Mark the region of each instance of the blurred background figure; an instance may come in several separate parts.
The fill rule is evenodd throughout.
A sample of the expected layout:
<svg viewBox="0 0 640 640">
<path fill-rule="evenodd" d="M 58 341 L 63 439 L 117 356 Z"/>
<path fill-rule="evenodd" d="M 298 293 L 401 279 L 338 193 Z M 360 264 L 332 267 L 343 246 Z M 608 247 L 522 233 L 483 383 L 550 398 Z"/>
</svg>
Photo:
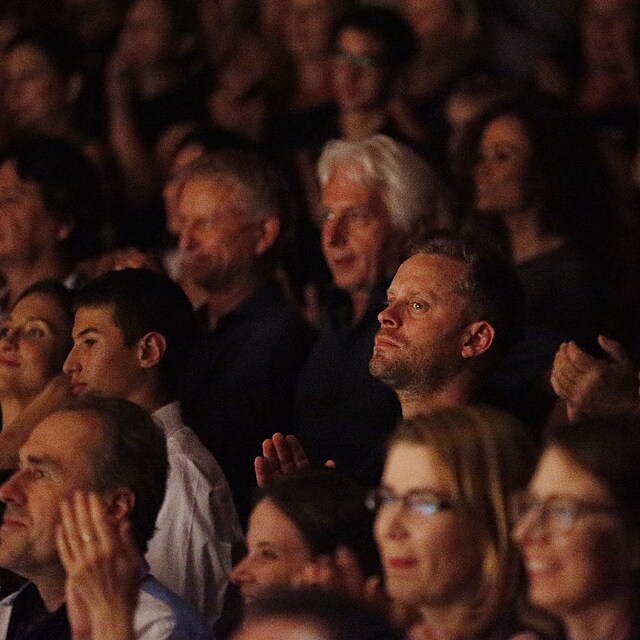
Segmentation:
<svg viewBox="0 0 640 640">
<path fill-rule="evenodd" d="M 274 640 L 295 640 L 301 638 L 312 640 L 399 640 L 404 636 L 396 629 L 380 614 L 349 598 L 340 593 L 331 593 L 314 589 L 296 590 L 285 589 L 272 592 L 252 605 L 242 629 L 234 636 L 234 640 L 261 640 L 266 634 Z"/>
<path fill-rule="evenodd" d="M 527 491 L 516 495 L 512 502 L 514 525 L 513 537 L 523 553 L 529 585 L 529 597 L 532 603 L 552 614 L 562 622 L 567 640 L 618 638 L 629 639 L 636 637 L 638 630 L 637 613 L 640 536 L 640 511 L 637 496 L 640 489 L 640 418 L 621 414 L 603 418 L 592 418 L 570 425 L 555 426 L 547 432 L 545 448 Z"/>
</svg>

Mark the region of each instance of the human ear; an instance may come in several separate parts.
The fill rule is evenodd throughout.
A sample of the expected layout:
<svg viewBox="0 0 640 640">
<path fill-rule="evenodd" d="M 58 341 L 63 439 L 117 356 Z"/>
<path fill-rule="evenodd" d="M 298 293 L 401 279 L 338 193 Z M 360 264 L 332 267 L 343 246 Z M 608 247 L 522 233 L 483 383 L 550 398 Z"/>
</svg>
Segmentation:
<svg viewBox="0 0 640 640">
<path fill-rule="evenodd" d="M 260 222 L 258 229 L 258 235 L 254 249 L 254 253 L 257 257 L 262 255 L 275 244 L 280 232 L 280 221 L 275 215 L 270 215 Z"/>
<path fill-rule="evenodd" d="M 495 330 L 491 324 L 485 321 L 478 321 L 467 326 L 465 333 L 465 337 L 461 353 L 463 358 L 470 358 L 477 357 L 487 351 L 493 343 L 495 336 Z"/>
<path fill-rule="evenodd" d="M 113 523 L 123 521 L 129 518 L 135 504 L 136 499 L 133 491 L 127 488 L 118 488 L 106 494 L 103 498 L 105 504 L 106 512 L 109 521 Z"/>
<path fill-rule="evenodd" d="M 71 233 L 72 229 L 73 229 L 73 225 L 69 223 L 62 223 L 57 227 L 55 235 L 56 240 L 61 242 L 67 239 Z"/>
<path fill-rule="evenodd" d="M 159 364 L 166 350 L 166 338 L 161 334 L 157 332 L 150 332 L 145 335 L 138 341 L 137 350 L 137 354 L 138 362 L 141 368 L 150 368 Z"/>
</svg>

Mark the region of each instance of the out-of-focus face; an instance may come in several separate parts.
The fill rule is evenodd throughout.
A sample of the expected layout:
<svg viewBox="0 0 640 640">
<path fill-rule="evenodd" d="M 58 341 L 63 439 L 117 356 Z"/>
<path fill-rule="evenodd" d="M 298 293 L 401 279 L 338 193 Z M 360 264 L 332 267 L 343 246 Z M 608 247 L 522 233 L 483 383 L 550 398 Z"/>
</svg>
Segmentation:
<svg viewBox="0 0 640 640">
<path fill-rule="evenodd" d="M 310 550 L 300 532 L 289 518 L 268 499 L 263 499 L 255 507 L 249 519 L 247 535 L 247 554 L 233 570 L 230 577 L 231 581 L 238 586 L 245 601 L 249 601 L 270 587 L 281 586 L 296 587 L 306 565 L 311 561 Z"/>
<path fill-rule="evenodd" d="M 0 565 L 30 579 L 44 579 L 49 576 L 60 576 L 61 568 L 55 542 L 56 528 L 60 521 L 60 506 L 63 500 L 70 500 L 76 490 L 88 490 L 95 481 L 89 453 L 99 447 L 103 427 L 100 420 L 94 415 L 76 412 L 60 412 L 45 418 L 33 431 L 19 453 L 20 469 L 0 487 L 0 500 L 7 504 L 0 532 Z"/>
<path fill-rule="evenodd" d="M 172 234 L 178 235 L 180 231 L 180 217 L 178 211 L 178 196 L 180 179 L 186 168 L 200 158 L 205 155 L 205 150 L 203 146 L 196 144 L 190 144 L 178 151 L 172 160 L 169 172 L 163 190 L 163 198 L 165 206 L 167 231 Z"/>
<path fill-rule="evenodd" d="M 420 43 L 422 51 L 431 51 L 439 53 L 444 51 L 454 43 L 456 38 L 460 36 L 462 28 L 462 18 L 452 5 L 452 0 L 404 0 L 403 9 L 405 15 Z"/>
<path fill-rule="evenodd" d="M 134 399 L 142 384 L 142 371 L 138 356 L 138 343 L 130 347 L 125 344 L 123 335 L 113 319 L 113 306 L 81 307 L 76 312 L 72 334 L 74 344 L 64 364 L 63 371 L 71 376 L 72 391 L 75 396 L 93 394 L 116 397 L 129 400 Z"/>
<path fill-rule="evenodd" d="M 454 480 L 450 471 L 432 449 L 423 445 L 400 442 L 392 446 L 387 457 L 381 483 L 381 491 L 386 496 L 378 510 L 374 532 L 383 563 L 386 588 L 392 600 L 404 605 L 422 608 L 445 608 L 461 602 L 477 589 L 482 561 L 477 529 L 472 518 L 454 498 Z M 395 498 L 407 497 L 413 495 L 411 508 Z"/>
<path fill-rule="evenodd" d="M 67 80 L 63 78 L 44 52 L 34 45 L 24 43 L 17 46 L 4 56 L 5 94 L 5 104 L 10 120 L 19 130 L 30 133 L 47 132 L 61 119 L 74 95 Z"/>
<path fill-rule="evenodd" d="M 262 617 L 255 619 L 251 619 L 244 623 L 239 631 L 233 636 L 233 640 L 263 640 L 268 637 L 271 640 L 328 640 L 327 635 L 320 630 L 311 620 L 306 622 L 292 618 L 278 617 Z"/>
<path fill-rule="evenodd" d="M 19 301 L 10 313 L 0 324 L 0 397 L 13 397 L 27 401 L 34 397 L 55 375 L 59 373 L 70 342 L 70 326 L 65 312 L 51 296 L 34 292 Z"/>
<path fill-rule="evenodd" d="M 395 390 L 408 390 L 424 392 L 438 390 L 465 367 L 463 352 L 467 322 L 467 299 L 455 291 L 467 275 L 467 265 L 442 255 L 416 254 L 401 264 L 387 292 L 387 307 L 377 315 L 381 325 L 375 339 L 373 355 L 370 361 L 370 370 L 373 375 Z"/>
<path fill-rule="evenodd" d="M 332 80 L 334 97 L 341 111 L 346 112 L 377 109 L 381 108 L 387 100 L 389 73 L 386 47 L 377 37 L 367 32 L 349 28 L 345 28 L 338 37 L 334 57 Z"/>
<path fill-rule="evenodd" d="M 521 517 L 514 527 L 513 537 L 523 554 L 529 585 L 529 597 L 533 603 L 561 617 L 577 611 L 599 606 L 624 594 L 634 561 L 620 516 L 615 513 L 613 498 L 604 483 L 579 464 L 562 448 L 553 445 L 544 452 L 529 486 L 529 492 L 533 500 L 545 502 L 553 499 L 555 503 L 546 502 L 550 511 L 545 517 L 535 508 Z"/>
<path fill-rule="evenodd" d="M 0 263 L 29 262 L 36 258 L 44 251 L 50 250 L 67 236 L 70 230 L 68 226 L 57 221 L 47 212 L 37 184 L 19 178 L 14 161 L 6 161 L 0 168 Z"/>
<path fill-rule="evenodd" d="M 631 55 L 632 35 L 634 31 L 632 4 L 629 0 L 587 0 L 582 12 L 580 24 L 583 51 L 587 62 L 591 65 L 608 65 L 622 67 L 628 63 L 627 56 Z"/>
<path fill-rule="evenodd" d="M 285 24 L 286 47 L 294 58 L 301 59 L 307 58 L 312 59 L 327 57 L 330 51 L 331 30 L 338 11 L 338 3 L 333 0 L 289 0 Z"/>
<path fill-rule="evenodd" d="M 138 0 L 131 7 L 127 14 L 120 38 L 120 47 L 126 59 L 132 67 L 141 69 L 152 68 L 163 64 L 170 56 L 175 46 L 175 35 L 171 17 L 161 0 Z"/>
<path fill-rule="evenodd" d="M 526 179 L 532 152 L 531 143 L 520 120 L 514 116 L 507 115 L 496 118 L 487 125 L 481 137 L 479 155 L 475 169 L 475 206 L 478 211 L 493 213 L 508 213 L 520 210 L 527 206 Z"/>
<path fill-rule="evenodd" d="M 239 186 L 222 177 L 194 177 L 184 182 L 179 197 L 178 207 L 180 230 L 180 246 L 184 251 L 183 265 L 184 271 L 196 284 L 211 291 L 220 291 L 232 286 L 238 277 L 247 273 L 254 267 L 257 256 L 263 251 L 259 246 L 262 233 L 261 222 L 249 220 L 238 204 L 241 198 Z"/>
<path fill-rule="evenodd" d="M 394 229 L 380 190 L 367 185 L 359 178 L 357 169 L 350 165 L 341 165 L 334 169 L 322 193 L 323 220 L 322 233 L 322 247 L 325 259 L 331 271 L 335 285 L 350 292 L 370 291 L 380 278 L 391 274 L 400 261 L 399 248 L 399 232 Z"/>
</svg>

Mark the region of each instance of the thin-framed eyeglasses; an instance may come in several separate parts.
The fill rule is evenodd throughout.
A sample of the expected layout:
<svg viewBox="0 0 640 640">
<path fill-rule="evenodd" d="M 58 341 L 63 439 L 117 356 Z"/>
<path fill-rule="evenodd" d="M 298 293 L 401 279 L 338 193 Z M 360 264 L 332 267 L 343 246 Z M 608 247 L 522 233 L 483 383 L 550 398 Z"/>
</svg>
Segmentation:
<svg viewBox="0 0 640 640">
<path fill-rule="evenodd" d="M 418 490 L 410 491 L 402 495 L 399 495 L 384 487 L 379 487 L 370 491 L 367 495 L 365 502 L 367 509 L 376 513 L 399 503 L 405 511 L 413 515 L 420 517 L 430 517 L 442 511 L 454 509 L 455 505 L 452 500 L 436 494 L 427 490 Z"/>
<path fill-rule="evenodd" d="M 339 64 L 348 64 L 356 66 L 362 69 L 375 69 L 385 67 L 388 61 L 383 56 L 379 56 L 360 54 L 362 55 L 351 54 L 344 51 L 338 51 L 333 54 L 333 61 Z"/>
<path fill-rule="evenodd" d="M 618 509 L 614 506 L 597 504 L 578 500 L 567 496 L 555 495 L 544 498 L 538 497 L 526 491 L 522 491 L 511 495 L 509 501 L 509 509 L 511 522 L 515 527 L 523 518 L 534 518 L 536 523 L 548 527 L 552 532 L 565 533 L 571 530 L 579 519 L 589 515 L 599 514 L 614 515 L 618 513 Z"/>
</svg>

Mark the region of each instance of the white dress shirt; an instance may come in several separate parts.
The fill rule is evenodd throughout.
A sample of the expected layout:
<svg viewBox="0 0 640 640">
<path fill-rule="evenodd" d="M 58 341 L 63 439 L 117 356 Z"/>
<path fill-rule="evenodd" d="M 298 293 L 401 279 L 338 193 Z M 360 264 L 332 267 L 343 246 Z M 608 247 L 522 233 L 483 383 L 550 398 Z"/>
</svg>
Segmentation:
<svg viewBox="0 0 640 640">
<path fill-rule="evenodd" d="M 150 541 L 146 558 L 152 575 L 202 613 L 212 629 L 222 611 L 233 557 L 244 547 L 243 533 L 227 481 L 218 463 L 193 432 L 181 422 L 179 402 L 174 402 L 162 407 L 151 415 L 166 435 L 169 465 L 169 471 L 166 496 L 156 521 L 156 532 Z"/>
</svg>

